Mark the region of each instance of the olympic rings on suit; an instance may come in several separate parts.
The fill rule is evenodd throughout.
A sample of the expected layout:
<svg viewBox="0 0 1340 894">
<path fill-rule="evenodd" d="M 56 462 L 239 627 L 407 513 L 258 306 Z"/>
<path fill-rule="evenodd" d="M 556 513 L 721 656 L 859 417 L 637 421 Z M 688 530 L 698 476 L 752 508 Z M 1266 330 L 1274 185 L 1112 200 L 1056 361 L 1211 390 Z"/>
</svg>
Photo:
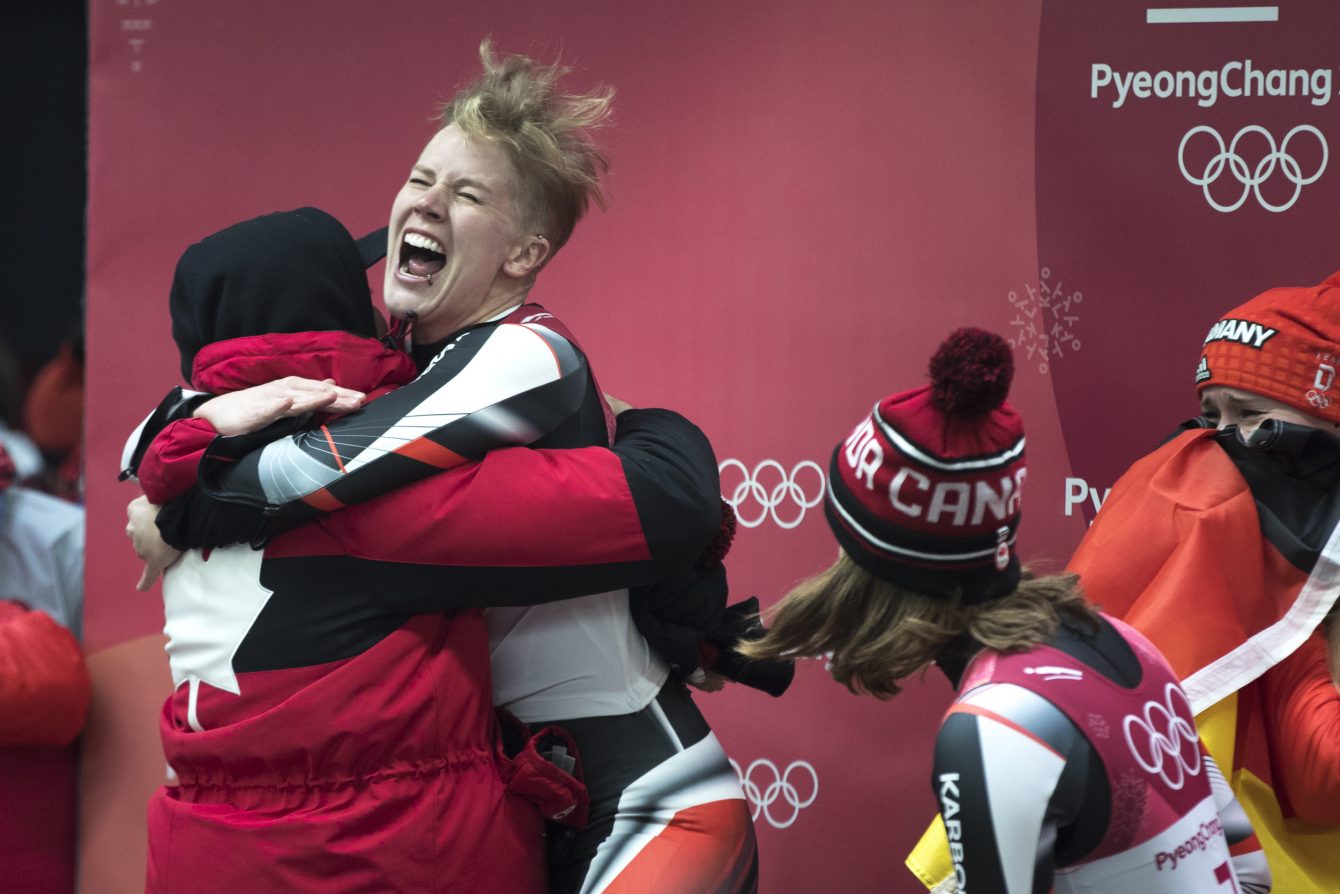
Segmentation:
<svg viewBox="0 0 1340 894">
<path fill-rule="evenodd" d="M 1179 168 L 1187 181 L 1202 188 L 1206 201 L 1216 210 L 1226 213 L 1239 209 L 1253 192 L 1261 207 L 1272 212 L 1282 212 L 1293 206 L 1301 194 L 1302 188 L 1317 181 L 1327 166 L 1329 154 L 1328 144 L 1320 130 L 1313 126 L 1304 124 L 1295 127 L 1287 133 L 1278 147 L 1272 134 L 1260 125 L 1244 126 L 1226 146 L 1224 139 L 1213 127 L 1202 125 L 1192 128 L 1182 138 L 1178 152 Z M 1304 178 L 1299 162 L 1289 153 L 1290 142 L 1301 134 L 1309 134 L 1318 141 L 1322 153 L 1320 162 L 1315 172 Z M 1219 151 L 1211 158 L 1199 177 L 1187 170 L 1185 153 L 1188 142 L 1199 133 L 1210 135 Z M 1281 204 L 1273 204 L 1261 194 L 1261 185 L 1274 175 L 1277 167 L 1284 177 L 1295 186 L 1292 196 Z M 1235 202 L 1223 205 L 1210 194 L 1210 187 L 1226 171 L 1242 185 L 1242 192 Z M 1249 134 L 1260 134 L 1266 141 L 1268 150 L 1253 168 L 1238 150 L 1240 141 Z"/>
<path fill-rule="evenodd" d="M 723 484 L 723 499 L 734 507 L 739 525 L 748 528 L 758 527 L 769 515 L 782 529 L 793 529 L 803 521 L 807 511 L 822 502 L 826 482 L 823 470 L 817 463 L 809 460 L 800 461 L 789 472 L 776 460 L 768 459 L 758 463 L 752 471 L 741 461 L 733 458 L 720 462 L 719 471 L 724 477 L 727 469 L 737 469 L 743 478 L 732 490 Z M 801 472 L 811 472 L 813 476 L 813 487 L 803 486 Z M 776 483 L 762 481 L 766 473 L 775 473 Z"/>
<path fill-rule="evenodd" d="M 794 824 L 801 810 L 811 805 L 817 799 L 819 788 L 818 775 L 811 763 L 801 760 L 792 761 L 783 773 L 772 760 L 761 758 L 753 761 L 743 773 L 734 758 L 729 761 L 736 773 L 751 809 L 751 816 L 756 822 L 761 814 L 773 828 L 784 829 Z M 773 815 L 772 808 L 780 799 L 790 810 L 780 819 Z M 803 796 L 792 779 L 793 774 L 809 793 Z M 757 782 L 754 777 L 760 770 L 762 778 Z"/>
<path fill-rule="evenodd" d="M 1145 703 L 1143 717 L 1133 714 L 1125 716 L 1123 727 L 1126 740 L 1137 763 L 1149 773 L 1159 775 L 1171 790 L 1181 790 L 1187 778 L 1199 775 L 1202 765 L 1199 739 L 1193 722 L 1190 704 L 1182 690 L 1175 683 L 1168 683 L 1165 689 L 1165 705 L 1155 701 Z M 1133 730 L 1140 730 L 1140 739 L 1133 737 Z"/>
</svg>

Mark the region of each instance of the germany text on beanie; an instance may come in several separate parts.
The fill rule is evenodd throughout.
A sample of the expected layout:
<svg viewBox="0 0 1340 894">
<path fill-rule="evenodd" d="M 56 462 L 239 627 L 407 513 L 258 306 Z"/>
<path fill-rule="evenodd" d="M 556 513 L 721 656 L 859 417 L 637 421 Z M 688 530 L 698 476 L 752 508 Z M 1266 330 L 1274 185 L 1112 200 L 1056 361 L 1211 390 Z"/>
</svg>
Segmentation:
<svg viewBox="0 0 1340 894">
<path fill-rule="evenodd" d="M 1340 387 L 1334 378 L 1340 355 L 1340 271 L 1316 286 L 1272 288 L 1230 311 L 1209 330 L 1196 375 L 1197 390 L 1216 385 L 1232 387 L 1280 401 L 1303 412 L 1334 423 L 1340 423 Z"/>
</svg>

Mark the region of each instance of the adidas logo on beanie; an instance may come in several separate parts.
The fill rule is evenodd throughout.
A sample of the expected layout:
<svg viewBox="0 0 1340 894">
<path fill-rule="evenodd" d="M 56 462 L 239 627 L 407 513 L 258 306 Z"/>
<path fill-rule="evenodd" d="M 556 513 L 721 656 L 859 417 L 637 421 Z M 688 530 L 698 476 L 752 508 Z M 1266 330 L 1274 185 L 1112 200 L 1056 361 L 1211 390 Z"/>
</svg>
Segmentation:
<svg viewBox="0 0 1340 894">
<path fill-rule="evenodd" d="M 1206 338 L 1196 377 L 1197 390 L 1216 385 L 1231 387 L 1270 398 L 1332 423 L 1340 423 L 1340 386 L 1335 381 L 1336 368 L 1340 363 L 1340 271 L 1316 286 L 1275 288 L 1258 295 L 1228 313 L 1212 327 Z"/>
</svg>

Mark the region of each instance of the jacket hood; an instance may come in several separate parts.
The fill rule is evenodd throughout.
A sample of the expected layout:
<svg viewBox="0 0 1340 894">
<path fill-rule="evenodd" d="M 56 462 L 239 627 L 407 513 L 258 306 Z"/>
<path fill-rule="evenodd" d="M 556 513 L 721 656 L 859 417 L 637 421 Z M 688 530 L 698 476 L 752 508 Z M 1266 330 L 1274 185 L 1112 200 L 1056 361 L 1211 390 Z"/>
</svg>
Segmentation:
<svg viewBox="0 0 1340 894">
<path fill-rule="evenodd" d="M 324 211 L 309 207 L 269 214 L 227 227 L 189 247 L 178 261 L 170 296 L 173 337 L 179 348 L 183 375 L 190 380 L 194 359 L 203 347 L 214 342 L 266 334 L 317 331 L 340 331 L 368 337 L 375 336 L 373 308 L 360 246 L 339 221 Z"/>
<path fill-rule="evenodd" d="M 200 350 L 195 358 L 191 381 L 197 389 L 219 394 L 239 390 L 291 375 L 315 379 L 332 379 L 341 386 L 370 393 L 406 384 L 416 378 L 417 371 L 409 355 L 387 348 L 374 339 L 336 331 L 315 331 L 244 337 L 211 343 Z"/>
</svg>

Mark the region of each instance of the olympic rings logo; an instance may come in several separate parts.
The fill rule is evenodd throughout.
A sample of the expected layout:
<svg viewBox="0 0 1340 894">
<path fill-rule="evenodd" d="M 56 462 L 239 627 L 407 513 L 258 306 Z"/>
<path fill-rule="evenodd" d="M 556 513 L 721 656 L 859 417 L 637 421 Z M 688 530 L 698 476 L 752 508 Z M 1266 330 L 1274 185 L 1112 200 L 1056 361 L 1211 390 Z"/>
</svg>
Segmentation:
<svg viewBox="0 0 1340 894">
<path fill-rule="evenodd" d="M 752 820 L 757 821 L 761 814 L 774 828 L 785 829 L 794 824 L 801 810 L 813 804 L 817 798 L 819 787 L 817 773 L 811 764 L 802 760 L 792 761 L 783 773 L 771 760 L 762 758 L 754 760 L 745 772 L 741 772 L 740 765 L 732 758 L 730 763 L 736 774 L 751 809 Z M 772 807 L 780 800 L 790 809 L 780 819 L 773 815 Z M 800 789 L 792 780 L 793 775 L 803 784 Z M 757 772 L 762 776 L 758 782 L 754 778 Z M 801 795 L 801 788 L 808 791 L 807 795 Z"/>
<path fill-rule="evenodd" d="M 1165 690 L 1166 705 L 1152 701 L 1145 704 L 1142 717 L 1132 714 L 1126 716 L 1123 725 L 1126 741 L 1136 762 L 1149 773 L 1159 775 L 1171 790 L 1181 790 L 1187 778 L 1199 775 L 1201 768 L 1201 754 L 1197 732 L 1191 720 L 1193 714 L 1185 693 L 1175 683 L 1168 683 Z M 1140 739 L 1135 739 L 1133 729 L 1139 729 Z"/>
<path fill-rule="evenodd" d="M 1226 147 L 1223 137 L 1213 127 L 1202 125 L 1191 129 L 1182 138 L 1178 152 L 1179 167 L 1185 179 L 1194 185 L 1201 186 L 1206 200 L 1215 210 L 1226 213 L 1236 211 L 1253 192 L 1261 206 L 1271 212 L 1282 212 L 1293 206 L 1299 198 L 1302 188 L 1317 181 L 1325 170 L 1328 160 L 1328 144 L 1321 132 L 1313 125 L 1298 125 L 1288 132 L 1277 147 L 1273 135 L 1261 125 L 1243 127 Z M 1194 176 L 1186 167 L 1185 151 L 1189 141 L 1199 133 L 1209 134 L 1219 150 L 1210 160 L 1200 176 Z M 1291 141 L 1300 134 L 1311 134 L 1321 147 L 1321 161 L 1314 173 L 1304 178 L 1299 162 L 1288 152 Z M 1274 175 L 1277 168 L 1294 187 L 1293 195 L 1282 204 L 1273 204 L 1261 194 L 1261 185 Z M 1241 195 L 1232 204 L 1221 204 L 1210 194 L 1210 187 L 1226 171 L 1243 186 Z M 1239 144 L 1247 134 L 1260 134 L 1265 140 L 1269 149 L 1253 168 L 1238 151 Z"/>
<path fill-rule="evenodd" d="M 825 477 L 822 469 L 816 462 L 804 460 L 796 464 L 788 473 L 780 463 L 770 459 L 762 461 L 751 472 L 742 461 L 731 458 L 719 464 L 719 473 L 725 478 L 726 469 L 737 469 L 743 479 L 731 489 L 723 486 L 723 498 L 735 510 L 738 523 L 747 528 L 757 527 L 770 515 L 782 529 L 793 529 L 802 522 L 808 510 L 818 505 L 824 499 Z"/>
</svg>

